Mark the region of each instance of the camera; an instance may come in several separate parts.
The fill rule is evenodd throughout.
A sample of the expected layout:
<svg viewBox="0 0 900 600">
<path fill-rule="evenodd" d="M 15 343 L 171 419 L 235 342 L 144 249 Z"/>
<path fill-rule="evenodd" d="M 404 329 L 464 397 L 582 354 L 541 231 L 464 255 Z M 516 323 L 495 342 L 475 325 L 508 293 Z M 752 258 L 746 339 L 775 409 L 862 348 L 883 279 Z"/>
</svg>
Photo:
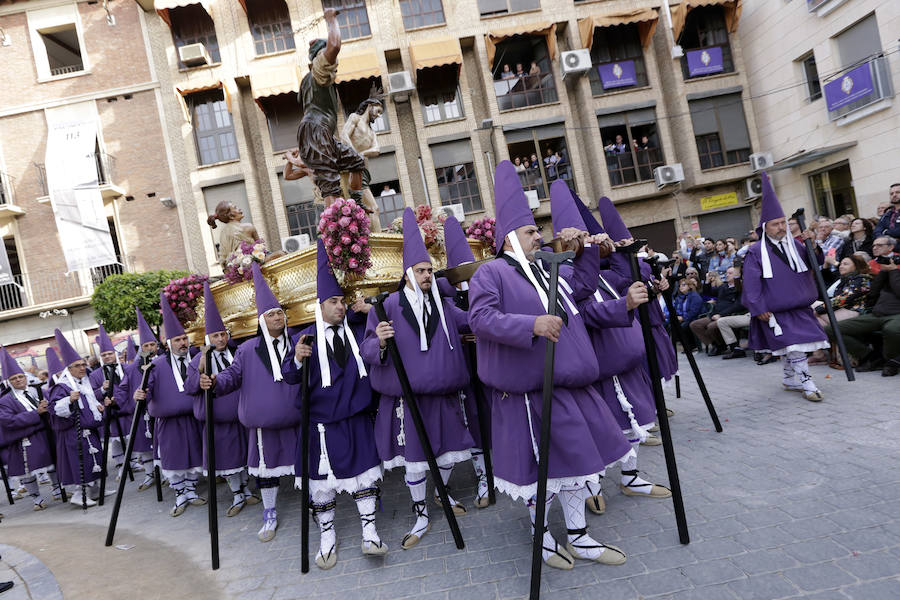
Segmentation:
<svg viewBox="0 0 900 600">
<path fill-rule="evenodd" d="M 884 265 L 892 264 L 900 266 L 900 255 L 895 254 L 894 256 L 880 256 L 875 259 L 875 262 Z"/>
</svg>

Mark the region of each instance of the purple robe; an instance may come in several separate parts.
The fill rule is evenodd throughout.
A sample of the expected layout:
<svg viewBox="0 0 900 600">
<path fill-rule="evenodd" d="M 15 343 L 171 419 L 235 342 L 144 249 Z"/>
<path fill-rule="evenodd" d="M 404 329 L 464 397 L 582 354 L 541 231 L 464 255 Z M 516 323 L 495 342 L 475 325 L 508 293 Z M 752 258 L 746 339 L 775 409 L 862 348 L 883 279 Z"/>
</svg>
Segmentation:
<svg viewBox="0 0 900 600">
<path fill-rule="evenodd" d="M 243 470 L 247 465 L 249 435 L 246 427 L 241 424 L 238 417 L 238 408 L 240 392 L 237 390 L 227 394 L 215 395 L 212 402 L 213 414 L 213 431 L 215 451 L 216 475 L 229 475 Z M 199 373 L 198 366 L 202 355 L 198 354 L 192 359 L 188 368 L 188 377 L 184 384 L 185 391 L 193 396 L 193 417 L 202 425 L 203 467 L 205 473 L 208 469 L 207 459 L 208 453 L 207 444 L 205 395 L 199 386 Z M 217 363 L 213 359 L 213 372 L 217 373 Z"/>
<path fill-rule="evenodd" d="M 390 294 L 384 304 L 388 318 L 393 321 L 397 346 L 419 408 L 431 446 L 439 465 L 446 466 L 469 459 L 474 442 L 465 425 L 463 393 L 470 382 L 459 332 L 467 328 L 466 314 L 455 306 L 451 300 L 425 293 L 424 298 L 432 307 L 427 334 L 428 350 L 421 352 L 419 329 L 412 309 L 402 289 Z M 405 405 L 397 416 L 402 394 L 399 380 L 388 353 L 380 351 L 375 329 L 379 321 L 374 310 L 369 312 L 364 341 L 360 346 L 361 357 L 370 365 L 371 386 L 382 395 L 374 429 L 379 455 L 387 468 L 419 462 L 414 468 L 423 470 L 426 459 L 411 417 Z M 436 301 L 442 303 L 452 350 L 441 326 Z"/>
<path fill-rule="evenodd" d="M 481 266 L 470 283 L 469 323 L 477 337 L 478 373 L 483 382 L 494 389 L 492 405 L 492 456 L 497 487 L 514 498 L 534 495 L 537 477 L 536 453 L 540 432 L 542 396 L 546 338 L 534 336 L 533 329 L 536 317 L 547 313 L 536 291 L 522 273 L 502 257 Z M 599 375 L 598 362 L 581 315 L 572 313 L 567 303 L 563 301 L 569 323 L 563 326 L 557 343 L 554 376 L 552 429 L 549 459 L 549 489 L 556 492 L 563 483 L 583 483 L 630 452 L 631 448 L 605 402 L 593 386 Z M 579 259 L 575 268 L 584 266 Z"/>
<path fill-rule="evenodd" d="M 799 256 L 807 266 L 807 271 L 800 273 L 793 271 L 773 250 L 771 246 L 767 248 L 772 269 L 773 278 L 763 279 L 760 251 L 760 244 L 765 243 L 765 235 L 762 240 L 755 242 L 745 256 L 742 271 L 742 282 L 743 288 L 741 302 L 749 311 L 752 317 L 749 332 L 749 347 L 755 350 L 765 350 L 777 352 L 791 346 L 799 346 L 799 351 L 810 351 L 819 347 L 827 347 L 827 337 L 813 310 L 810 306 L 818 297 L 812 268 L 818 268 L 818 264 L 810 267 L 806 249 L 801 243 L 787 235 L 787 239 L 795 244 Z M 772 313 L 782 330 L 782 335 L 776 336 L 774 330 L 756 316 L 768 312 Z"/>
<path fill-rule="evenodd" d="M 217 397 L 239 390 L 238 415 L 241 424 L 249 430 L 248 449 L 248 464 L 251 474 L 261 477 L 275 477 L 294 474 L 294 465 L 301 412 L 295 407 L 295 397 L 300 391 L 284 381 L 274 381 L 264 340 L 260 335 L 242 343 L 238 348 L 231 365 L 216 376 L 215 392 Z"/>
<path fill-rule="evenodd" d="M 28 469 L 29 473 L 52 466 L 54 462 L 47 430 L 36 409 L 27 409 L 15 396 L 11 390 L 0 398 L 0 446 L 5 446 L 1 459 L 7 466 L 8 475 L 14 477 L 27 475 L 25 468 L 25 461 L 27 456 Z M 23 441 L 26 437 L 30 445 L 23 448 Z M 34 390 L 29 390 L 30 395 L 37 400 Z"/>
<path fill-rule="evenodd" d="M 62 417 L 56 413 L 54 405 L 59 400 L 67 400 L 71 390 L 64 377 L 50 389 L 49 409 L 51 424 L 56 433 L 56 463 L 59 480 L 62 485 L 81 484 L 78 448 L 78 438 L 74 415 L 74 411 L 78 410 L 81 418 L 82 431 L 87 433 L 82 440 L 82 454 L 84 473 L 84 483 L 90 483 L 100 476 L 99 468 L 101 457 L 102 446 L 98 429 L 102 427 L 102 419 L 96 419 L 89 407 L 86 399 L 81 399 L 81 406 L 80 410 L 77 403 L 69 405 L 73 413 L 67 417 Z"/>
<path fill-rule="evenodd" d="M 147 409 L 151 416 L 156 419 L 156 436 L 157 448 L 156 455 L 160 461 L 160 468 L 164 471 L 199 471 L 202 467 L 203 460 L 200 423 L 193 417 L 193 396 L 186 392 L 178 389 L 169 355 L 165 354 L 155 358 L 148 380 L 147 395 Z M 190 359 L 185 357 L 186 365 Z"/>
<path fill-rule="evenodd" d="M 105 404 L 105 400 L 101 400 L 104 396 L 103 384 L 106 379 L 105 371 L 102 366 L 90 372 L 88 377 L 96 398 Z M 121 411 L 117 411 L 117 419 L 122 430 L 123 436 L 127 436 L 131 423 L 131 416 L 122 416 Z M 117 429 L 113 423 L 110 423 L 110 432 L 111 438 L 117 439 Z M 122 372 L 119 376 L 119 382 L 124 379 L 126 365 L 121 365 Z M 113 386 L 113 393 L 112 398 L 115 399 L 115 391 L 118 383 Z M 101 436 L 103 431 L 101 427 Z"/>
<path fill-rule="evenodd" d="M 125 378 L 114 389 L 114 399 L 119 409 L 119 422 L 125 436 L 130 434 L 136 403 L 133 398 L 134 393 L 140 386 L 142 378 L 142 361 L 140 358 L 124 367 Z M 138 425 L 136 436 L 134 443 L 133 452 L 138 453 L 148 453 L 152 451 L 152 438 L 149 428 L 149 416 L 145 410 L 144 417 Z"/>
<path fill-rule="evenodd" d="M 322 388 L 322 375 L 315 346 L 309 361 L 310 419 L 308 432 L 300 432 L 296 453 L 295 472 L 299 477 L 301 470 L 301 449 L 308 433 L 309 446 L 309 477 L 320 481 L 327 478 L 328 472 L 320 472 L 321 441 L 318 426 L 323 425 L 328 462 L 334 477 L 340 480 L 353 479 L 380 465 L 380 461 L 375 441 L 373 417 L 373 393 L 369 377 L 360 377 L 356 361 L 347 343 L 347 361 L 343 369 L 328 351 L 328 357 L 331 380 L 331 387 Z M 301 335 L 316 335 L 316 326 L 312 325 L 293 337 L 291 347 L 282 364 L 282 371 L 287 382 L 299 386 L 302 382 L 302 370 L 296 366 L 294 349 Z M 357 341 L 362 340 L 365 329 L 365 316 L 348 313 L 349 331 L 345 331 L 345 336 L 354 335 Z M 295 399 L 295 407 L 301 411 L 302 399 L 298 392 Z M 326 340 L 316 339 L 315 344 L 327 344 Z M 376 477 L 380 478 L 380 469 Z"/>
</svg>

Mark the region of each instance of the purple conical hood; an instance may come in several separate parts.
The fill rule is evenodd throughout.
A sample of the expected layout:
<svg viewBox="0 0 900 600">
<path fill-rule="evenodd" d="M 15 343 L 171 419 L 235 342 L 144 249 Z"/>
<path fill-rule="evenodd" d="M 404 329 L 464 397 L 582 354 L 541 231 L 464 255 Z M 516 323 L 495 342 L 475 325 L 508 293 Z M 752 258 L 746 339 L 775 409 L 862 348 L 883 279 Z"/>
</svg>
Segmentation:
<svg viewBox="0 0 900 600">
<path fill-rule="evenodd" d="M 0 348 L 0 367 L 2 367 L 2 379 L 9 379 L 12 375 L 25 373 L 17 361 L 9 354 L 5 348 Z"/>
<path fill-rule="evenodd" d="M 610 199 L 604 196 L 598 200 L 598 209 L 603 225 L 607 233 L 613 241 L 617 241 L 632 237 L 630 233 Z"/>
<path fill-rule="evenodd" d="M 204 324 L 205 334 L 209 335 L 216 332 L 227 331 L 221 317 L 211 291 L 208 281 L 204 281 Z"/>
<path fill-rule="evenodd" d="M 330 266 L 327 252 L 323 241 L 320 237 L 317 241 L 317 298 L 320 303 L 331 297 L 340 296 L 344 296 L 344 293 L 337 281 Z"/>
<path fill-rule="evenodd" d="M 594 235 L 605 233 L 604 229 L 596 219 L 591 211 L 583 202 L 577 194 L 573 192 L 573 200 L 586 227 L 589 234 Z"/>
<path fill-rule="evenodd" d="M 255 298 L 258 316 L 260 316 L 271 310 L 281 308 L 280 304 L 266 282 L 258 263 L 253 262 L 252 267 L 252 274 Z"/>
<path fill-rule="evenodd" d="M 138 325 L 139 341 L 140 345 L 150 342 L 154 342 L 158 341 L 155 335 L 142 314 L 139 308 L 136 308 L 136 312 Z"/>
<path fill-rule="evenodd" d="M 160 291 L 160 306 L 162 314 L 163 329 L 166 339 L 170 339 L 185 335 L 185 331 L 171 307 L 164 291 Z"/>
<path fill-rule="evenodd" d="M 60 355 L 63 365 L 68 366 L 84 358 L 77 352 L 63 335 L 61 331 L 58 328 L 54 330 L 54 334 L 57 344 L 60 349 Z"/>
<path fill-rule="evenodd" d="M 761 210 L 760 219 L 757 231 L 761 235 L 766 223 L 773 220 L 785 217 L 784 212 L 770 181 L 769 177 L 764 170 L 761 174 L 762 187 Z"/>
<path fill-rule="evenodd" d="M 550 194 L 552 222 L 554 234 L 557 235 L 565 228 L 575 228 L 582 231 L 588 231 L 574 201 L 571 191 L 564 181 L 558 179 L 551 185 Z"/>
<path fill-rule="evenodd" d="M 495 232 L 495 240 L 497 248 L 497 255 L 501 253 L 507 235 L 520 227 L 528 225 L 536 225 L 530 209 L 517 172 L 511 161 L 503 160 L 496 166 L 494 183 L 496 219 Z"/>
<path fill-rule="evenodd" d="M 403 266 L 404 272 L 409 268 L 419 263 L 432 261 L 427 250 L 421 233 L 419 229 L 415 214 L 412 208 L 406 207 L 404 211 L 402 224 L 403 232 Z"/>
<path fill-rule="evenodd" d="M 115 352 L 114 346 L 103 325 L 99 323 L 98 329 L 97 342 L 99 347 L 100 353 L 109 352 Z"/>
<path fill-rule="evenodd" d="M 126 361 L 131 362 L 136 358 L 137 352 L 137 347 L 133 339 L 133 336 L 129 335 L 127 339 L 126 354 Z"/>
<path fill-rule="evenodd" d="M 444 236 L 447 260 L 447 267 L 452 268 L 468 262 L 474 262 L 475 259 L 470 247 L 464 231 L 458 221 L 454 216 L 449 216 L 444 223 Z"/>
<path fill-rule="evenodd" d="M 48 347 L 45 354 L 48 373 L 50 376 L 55 375 L 62 371 L 65 368 L 60 359 L 56 351 L 53 347 Z"/>
</svg>

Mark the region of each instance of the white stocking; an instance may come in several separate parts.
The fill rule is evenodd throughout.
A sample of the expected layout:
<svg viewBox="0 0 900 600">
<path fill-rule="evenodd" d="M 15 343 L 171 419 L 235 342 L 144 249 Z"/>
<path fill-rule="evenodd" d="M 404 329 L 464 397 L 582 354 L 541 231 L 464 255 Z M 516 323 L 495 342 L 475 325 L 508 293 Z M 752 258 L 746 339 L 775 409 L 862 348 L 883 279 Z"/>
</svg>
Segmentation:
<svg viewBox="0 0 900 600">
<path fill-rule="evenodd" d="M 413 527 L 409 533 L 413 535 L 421 536 L 428 526 L 429 520 L 427 505 L 425 501 L 426 493 L 426 472 L 406 472 L 406 483 L 410 491 L 417 519 Z"/>
<path fill-rule="evenodd" d="M 472 457 L 472 461 L 475 473 L 478 479 L 477 490 L 477 497 L 482 498 L 486 497 L 488 494 L 488 488 L 483 451 L 479 449 L 473 448 L 471 451 Z"/>
<path fill-rule="evenodd" d="M 267 487 L 265 488 L 261 488 L 260 491 L 262 498 L 264 509 L 275 509 L 278 489 L 278 487 Z"/>
<path fill-rule="evenodd" d="M 545 562 L 554 554 L 559 547 L 556 541 L 547 528 L 547 515 L 551 504 L 556 495 L 547 491 L 545 508 L 544 523 L 544 530 L 542 540 L 542 557 Z M 531 496 L 526 502 L 531 522 L 533 536 L 536 516 L 536 496 Z"/>
<path fill-rule="evenodd" d="M 450 495 L 450 491 L 448 485 L 449 480 L 452 473 L 453 465 L 448 466 L 439 466 L 440 476 L 441 474 L 441 479 L 445 487 L 451 506 L 455 506 L 457 503 Z M 434 491 L 437 497 L 437 490 Z"/>
<path fill-rule="evenodd" d="M 573 487 L 563 487 L 559 493 L 568 532 L 568 540 L 577 553 L 577 557 L 593 560 L 597 558 L 605 551 L 605 547 L 587 534 L 585 515 L 585 501 L 589 492 L 585 486 Z"/>
<path fill-rule="evenodd" d="M 785 358 L 785 363 L 790 364 L 800 384 L 805 392 L 816 392 L 817 388 L 809 372 L 808 359 L 805 353 L 801 352 L 788 352 Z"/>
<path fill-rule="evenodd" d="M 375 525 L 376 507 L 376 500 L 379 493 L 378 488 L 372 488 L 359 490 L 353 494 L 361 520 L 363 542 L 380 548 L 382 544 Z"/>
<path fill-rule="evenodd" d="M 783 385 L 789 388 L 797 388 L 797 383 L 795 377 L 795 372 L 794 367 L 790 359 L 790 355 L 794 353 L 788 353 L 783 362 Z"/>
<path fill-rule="evenodd" d="M 323 496 L 329 495 L 330 498 L 324 502 L 312 502 L 311 505 L 314 517 L 320 528 L 320 549 L 319 554 L 327 559 L 335 549 L 336 545 L 336 533 L 334 527 L 335 508 L 336 506 L 334 490 L 330 492 L 319 492 Z"/>
</svg>

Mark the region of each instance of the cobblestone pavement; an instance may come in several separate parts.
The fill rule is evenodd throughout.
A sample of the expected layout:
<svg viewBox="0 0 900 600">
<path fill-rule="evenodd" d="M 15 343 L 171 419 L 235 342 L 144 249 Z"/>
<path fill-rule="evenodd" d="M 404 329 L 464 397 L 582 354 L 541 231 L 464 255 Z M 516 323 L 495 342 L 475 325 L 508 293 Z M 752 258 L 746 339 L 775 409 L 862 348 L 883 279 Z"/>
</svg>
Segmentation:
<svg viewBox="0 0 900 600">
<path fill-rule="evenodd" d="M 587 517 L 594 538 L 620 546 L 629 555 L 626 565 L 611 568 L 580 561 L 572 572 L 544 568 L 543 597 L 555 599 L 724 598 L 764 599 L 789 598 L 892 600 L 900 598 L 900 393 L 900 378 L 883 378 L 877 373 L 859 374 L 856 383 L 848 383 L 841 372 L 814 366 L 813 373 L 827 400 L 816 405 L 780 388 L 781 365 L 756 366 L 749 360 L 725 361 L 699 355 L 698 360 L 726 431 L 716 434 L 683 356 L 682 399 L 668 389 L 669 405 L 677 412 L 671 423 L 692 543 L 679 544 L 671 502 L 624 497 L 613 485 L 619 474 L 614 468 L 606 478 L 607 514 Z M 384 485 L 383 510 L 378 516 L 379 532 L 391 549 L 386 558 L 364 558 L 359 551 L 360 528 L 354 504 L 346 495 L 339 499 L 336 525 L 339 541 L 339 560 L 335 569 L 300 574 L 299 495 L 283 483 L 279 504 L 279 531 L 276 540 L 264 545 L 256 540 L 262 506 L 249 507 L 235 518 L 220 517 L 222 569 L 210 575 L 206 507 L 191 507 L 177 520 L 167 516 L 173 496 L 167 488 L 163 505 L 156 503 L 152 490 L 138 494 L 131 483 L 120 514 L 117 542 L 159 554 L 171 550 L 180 568 L 193 568 L 219 597 L 272 600 L 283 598 L 393 598 L 466 599 L 519 598 L 527 595 L 530 569 L 529 526 L 525 508 L 499 495 L 497 505 L 480 511 L 472 506 L 474 475 L 468 465 L 459 467 L 451 479 L 454 495 L 470 507 L 459 521 L 467 548 L 457 552 L 440 509 L 430 506 L 434 526 L 415 549 L 402 551 L 398 542 L 413 522 L 408 493 L 399 472 L 390 473 Z M 4 526 L 28 526 L 34 533 L 16 544 L 25 551 L 45 557 L 61 550 L 40 537 L 73 521 L 92 526 L 100 539 L 90 541 L 98 561 L 111 560 L 129 550 L 102 547 L 102 532 L 109 518 L 110 506 L 90 509 L 86 515 L 68 506 L 55 505 L 42 513 L 33 513 L 27 500 L 4 508 Z M 150 597 L 166 597 L 171 574 L 164 566 L 142 568 L 139 562 L 127 575 L 134 589 Z M 664 483 L 666 471 L 661 447 L 642 448 L 639 466 L 650 478 Z M 550 512 L 550 528 L 560 540 L 564 535 L 561 511 L 555 504 Z M 115 598 L 97 585 L 92 598 Z M 60 576 L 59 584 L 68 599 L 70 582 Z M 228 503 L 227 486 L 218 486 L 221 502 Z M 317 548 L 318 534 L 313 524 L 310 548 Z M 36 575 L 35 586 L 53 575 Z"/>
</svg>

